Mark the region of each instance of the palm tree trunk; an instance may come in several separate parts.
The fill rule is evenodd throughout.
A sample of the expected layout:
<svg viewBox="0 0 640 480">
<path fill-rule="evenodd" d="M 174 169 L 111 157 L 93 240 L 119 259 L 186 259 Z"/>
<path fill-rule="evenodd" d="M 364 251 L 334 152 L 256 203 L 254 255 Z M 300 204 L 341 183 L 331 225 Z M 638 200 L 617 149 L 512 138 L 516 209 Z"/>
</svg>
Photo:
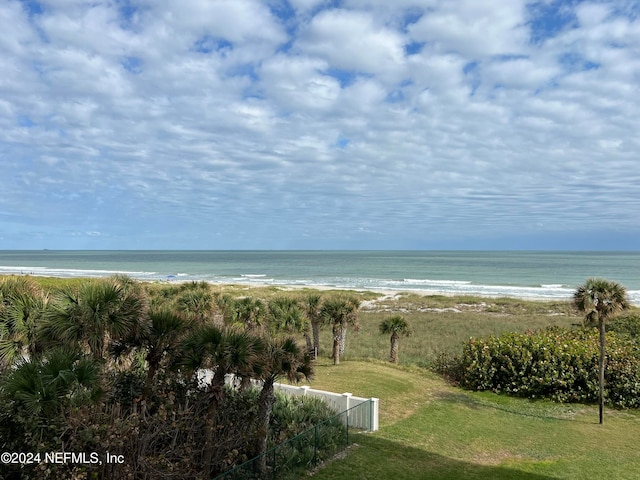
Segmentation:
<svg viewBox="0 0 640 480">
<path fill-rule="evenodd" d="M 311 337 L 310 336 L 308 330 L 302 333 L 305 339 L 307 352 L 311 355 L 314 351 Z"/>
<path fill-rule="evenodd" d="M 149 400 L 152 390 L 153 381 L 157 370 L 160 366 L 150 363 L 149 364 L 146 376 L 145 381 L 142 397 L 145 400 Z"/>
<path fill-rule="evenodd" d="M 315 351 L 315 354 L 318 355 L 319 353 L 319 335 L 320 323 L 318 319 L 313 319 L 311 320 L 313 339 L 313 347 Z"/>
<path fill-rule="evenodd" d="M 346 342 L 347 329 L 346 324 L 342 327 L 340 341 L 340 355 L 343 356 L 344 354 Z"/>
<path fill-rule="evenodd" d="M 260 478 L 267 478 L 267 458 L 266 454 L 268 441 L 269 425 L 272 408 L 275 400 L 274 389 L 274 378 L 267 378 L 264 382 L 258 400 L 257 431 L 255 446 L 254 456 L 259 456 L 255 466 Z"/>
<path fill-rule="evenodd" d="M 333 357 L 334 365 L 338 365 L 340 358 L 340 347 L 341 333 L 341 329 L 339 324 L 335 323 L 333 326 Z"/>
<path fill-rule="evenodd" d="M 398 334 L 394 332 L 391 336 L 390 341 L 390 361 L 393 363 L 398 363 L 399 338 Z"/>
<path fill-rule="evenodd" d="M 203 464 L 205 475 L 209 475 L 211 470 L 211 464 L 215 447 L 214 440 L 214 434 L 216 423 L 216 416 L 219 404 L 221 403 L 224 392 L 225 377 L 224 372 L 220 372 L 220 367 L 215 371 L 209 390 L 210 396 L 205 427 L 205 440 L 203 460 Z"/>
<path fill-rule="evenodd" d="M 605 326 L 604 319 L 600 318 L 599 321 L 600 347 L 599 370 L 599 423 L 603 425 L 604 405 L 604 394 L 605 372 Z"/>
</svg>

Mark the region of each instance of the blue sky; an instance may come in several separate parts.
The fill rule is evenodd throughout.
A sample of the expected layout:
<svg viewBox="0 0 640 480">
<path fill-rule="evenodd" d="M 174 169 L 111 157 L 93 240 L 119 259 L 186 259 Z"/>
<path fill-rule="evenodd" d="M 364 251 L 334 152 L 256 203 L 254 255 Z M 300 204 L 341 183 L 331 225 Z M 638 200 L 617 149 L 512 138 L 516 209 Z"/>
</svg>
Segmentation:
<svg viewBox="0 0 640 480">
<path fill-rule="evenodd" d="M 640 249 L 640 1 L 323 0 L 3 0 L 0 4 L 0 166 L 0 249 Z"/>
</svg>

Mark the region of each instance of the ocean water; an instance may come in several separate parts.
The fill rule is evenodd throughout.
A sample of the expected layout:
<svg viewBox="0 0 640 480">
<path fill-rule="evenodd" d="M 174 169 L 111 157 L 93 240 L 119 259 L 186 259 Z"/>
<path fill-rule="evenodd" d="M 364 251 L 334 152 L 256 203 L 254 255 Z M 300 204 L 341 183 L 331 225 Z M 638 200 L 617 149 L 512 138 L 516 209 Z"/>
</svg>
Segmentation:
<svg viewBox="0 0 640 480">
<path fill-rule="evenodd" d="M 527 298 L 556 298 L 569 299 L 576 287 L 590 277 L 602 277 L 619 282 L 627 288 L 631 302 L 640 306 L 640 252 L 460 251 L 54 251 L 0 251 L 0 274 L 26 274 L 38 276 L 73 277 L 98 277 L 121 273 L 143 280 L 177 281 L 202 280 L 214 283 L 232 283 L 254 285 L 312 286 L 375 290 L 414 290 L 437 293 L 462 294 Z"/>
</svg>

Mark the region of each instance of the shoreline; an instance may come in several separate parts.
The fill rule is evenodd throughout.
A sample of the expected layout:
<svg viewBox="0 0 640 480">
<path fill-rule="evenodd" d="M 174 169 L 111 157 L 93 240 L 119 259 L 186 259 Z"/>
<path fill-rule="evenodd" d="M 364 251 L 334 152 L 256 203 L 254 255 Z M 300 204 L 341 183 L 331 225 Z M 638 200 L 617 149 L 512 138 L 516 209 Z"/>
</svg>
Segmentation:
<svg viewBox="0 0 640 480">
<path fill-rule="evenodd" d="M 373 293 L 379 295 L 376 301 L 387 299 L 396 298 L 405 294 L 414 294 L 422 297 L 437 296 L 442 296 L 451 298 L 460 297 L 474 297 L 490 299 L 496 299 L 503 298 L 526 301 L 533 301 L 548 302 L 555 301 L 566 302 L 571 302 L 571 297 L 545 296 L 530 296 L 525 295 L 519 296 L 506 294 L 502 295 L 471 292 L 460 292 L 418 289 L 396 289 L 374 288 L 362 288 L 324 285 L 297 285 L 274 283 L 260 282 L 244 283 L 218 282 L 204 281 L 210 285 L 223 287 L 227 286 L 253 288 L 267 288 L 272 287 L 287 291 L 313 290 L 322 291 L 350 291 L 362 293 Z M 192 280 L 164 280 L 162 281 L 147 281 L 148 283 L 173 284 L 179 284 L 188 283 Z"/>
<path fill-rule="evenodd" d="M 214 281 L 206 279 L 186 278 L 169 276 L 162 278 L 141 278 L 126 272 L 112 272 L 108 275 L 90 275 L 66 276 L 32 272 L 12 272 L 10 273 L 0 273 L 0 277 L 7 276 L 24 276 L 36 278 L 46 278 L 63 280 L 67 279 L 72 280 L 107 278 L 116 274 L 128 275 L 132 278 L 143 283 L 163 285 L 181 284 L 202 281 L 214 286 L 222 287 L 229 286 L 249 288 L 277 288 L 283 291 L 311 290 L 322 291 L 347 291 L 375 293 L 380 297 L 391 298 L 398 297 L 404 294 L 411 294 L 423 297 L 435 296 L 454 297 L 474 297 L 490 299 L 498 299 L 502 298 L 526 301 L 549 302 L 572 302 L 572 293 L 568 292 L 564 295 L 553 295 L 519 294 L 514 290 L 532 289 L 536 287 L 507 287 L 510 290 L 503 292 L 485 292 L 477 290 L 488 289 L 499 290 L 506 287 L 500 285 L 490 286 L 482 285 L 475 289 L 471 286 L 470 291 L 412 288 L 359 287 L 320 284 L 281 283 L 276 281 L 262 281 L 255 279 L 243 282 L 225 281 Z M 633 307 L 640 307 L 640 291 L 628 291 L 630 303 Z"/>
</svg>

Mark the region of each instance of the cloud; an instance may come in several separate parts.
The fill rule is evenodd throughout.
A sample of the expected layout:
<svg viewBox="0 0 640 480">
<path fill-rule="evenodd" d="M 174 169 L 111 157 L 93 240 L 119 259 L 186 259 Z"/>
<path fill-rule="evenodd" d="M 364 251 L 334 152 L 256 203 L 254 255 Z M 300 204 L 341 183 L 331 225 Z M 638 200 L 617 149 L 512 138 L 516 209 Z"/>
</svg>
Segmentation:
<svg viewBox="0 0 640 480">
<path fill-rule="evenodd" d="M 0 3 L 0 20 L 9 30 L 0 40 L 0 154 L 3 162 L 0 248 L 370 248 L 517 247 L 503 239 L 549 236 L 545 245 L 571 249 L 566 239 L 586 238 L 580 248 L 590 248 L 586 232 L 619 231 L 621 246 L 637 237 L 640 111 L 637 90 L 640 68 L 640 23 L 616 2 L 495 2 L 423 0 L 390 2 L 368 0 L 264 2 L 250 1 L 182 2 L 179 8 L 167 0 L 68 2 L 10 0 Z"/>
</svg>

